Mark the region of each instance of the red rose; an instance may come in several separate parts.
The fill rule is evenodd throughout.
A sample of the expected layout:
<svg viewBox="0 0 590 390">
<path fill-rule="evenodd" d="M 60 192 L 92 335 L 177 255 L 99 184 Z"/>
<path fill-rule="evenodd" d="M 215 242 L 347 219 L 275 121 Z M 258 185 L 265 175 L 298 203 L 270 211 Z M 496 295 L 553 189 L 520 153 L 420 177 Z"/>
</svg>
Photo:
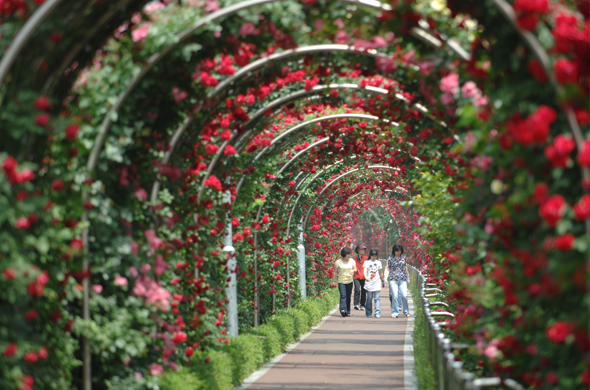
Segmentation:
<svg viewBox="0 0 590 390">
<path fill-rule="evenodd" d="M 79 126 L 74 124 L 66 127 L 65 132 L 66 139 L 71 142 L 75 141 L 76 138 L 79 130 Z"/>
<path fill-rule="evenodd" d="M 563 216 L 567 208 L 567 205 L 564 198 L 560 195 L 553 195 L 547 199 L 547 201 L 539 208 L 539 214 L 546 222 L 550 227 L 555 227 L 560 220 Z"/>
<path fill-rule="evenodd" d="M 193 356 L 194 352 L 193 348 L 191 347 L 189 347 L 185 350 L 185 354 L 188 358 L 189 357 Z"/>
<path fill-rule="evenodd" d="M 231 156 L 236 154 L 237 152 L 235 148 L 231 145 L 227 145 L 224 150 L 224 155 L 227 156 Z"/>
<path fill-rule="evenodd" d="M 585 220 L 590 218 L 590 194 L 585 194 L 573 207 L 574 215 L 576 220 L 581 221 Z"/>
<path fill-rule="evenodd" d="M 35 123 L 39 126 L 44 127 L 48 123 L 50 119 L 50 115 L 46 113 L 39 113 L 35 118 Z"/>
<path fill-rule="evenodd" d="M 83 242 L 79 239 L 72 239 L 69 245 L 70 247 L 71 248 L 76 251 L 80 251 L 83 247 Z"/>
<path fill-rule="evenodd" d="M 15 227 L 18 229 L 27 229 L 29 228 L 31 224 L 29 219 L 25 217 L 19 217 L 15 222 Z"/>
<path fill-rule="evenodd" d="M 64 184 L 62 180 L 58 179 L 54 179 L 51 184 L 51 188 L 55 191 L 59 191 L 63 189 L 64 188 Z"/>
<path fill-rule="evenodd" d="M 588 140 L 585 140 L 582 147 L 577 156 L 577 160 L 580 165 L 584 167 L 590 167 L 590 139 L 586 139 Z"/>
<path fill-rule="evenodd" d="M 17 274 L 16 270 L 15 270 L 11 268 L 7 268 L 3 270 L 3 274 L 6 279 L 8 280 L 12 280 L 16 278 Z"/>
<path fill-rule="evenodd" d="M 47 110 L 51 108 L 51 105 L 47 96 L 42 96 L 38 98 L 37 98 L 34 103 L 34 108 L 38 110 Z"/>
<path fill-rule="evenodd" d="M 29 364 L 34 363 L 38 361 L 38 356 L 36 352 L 35 351 L 32 351 L 25 353 L 23 357 L 24 361 Z"/>
<path fill-rule="evenodd" d="M 48 358 L 48 351 L 47 347 L 43 346 L 44 347 L 41 347 L 38 353 L 38 355 L 40 359 L 44 360 Z"/>
<path fill-rule="evenodd" d="M 236 227 L 240 226 L 240 222 L 238 218 L 233 218 L 231 222 L 231 224 L 233 228 L 238 228 Z"/>
<path fill-rule="evenodd" d="M 173 339 L 174 343 L 178 344 L 184 342 L 187 338 L 187 334 L 183 332 L 178 332 L 174 334 Z"/>
<path fill-rule="evenodd" d="M 570 333 L 569 326 L 565 322 L 561 321 L 557 321 L 553 326 L 547 327 L 546 331 L 546 335 L 549 340 L 555 343 L 560 343 L 564 342 Z"/>
<path fill-rule="evenodd" d="M 30 321 L 34 320 L 38 317 L 38 313 L 37 310 L 32 309 L 25 313 L 24 317 L 26 321 Z"/>
<path fill-rule="evenodd" d="M 537 81 L 542 82 L 548 82 L 549 80 L 544 68 L 540 63 L 538 60 L 534 59 L 529 62 L 528 67 L 529 72 L 530 72 Z"/>
<path fill-rule="evenodd" d="M 205 146 L 205 150 L 208 155 L 212 155 L 216 153 L 218 151 L 219 147 L 219 146 L 213 144 L 209 144 Z"/>
<path fill-rule="evenodd" d="M 546 183 L 539 183 L 534 186 L 533 194 L 534 200 L 536 204 L 540 205 L 546 201 L 548 199 L 549 195 L 549 191 L 548 187 Z"/>
<path fill-rule="evenodd" d="M 230 130 L 226 130 L 220 135 L 220 139 L 223 141 L 228 141 L 230 140 L 232 135 Z"/>
<path fill-rule="evenodd" d="M 576 63 L 572 62 L 565 58 L 558 58 L 554 64 L 554 68 L 555 76 L 558 82 L 562 84 L 566 84 L 575 83 L 578 81 L 578 71 Z"/>
<path fill-rule="evenodd" d="M 537 14 L 529 13 L 528 13 L 521 15 L 517 16 L 517 17 L 516 21 L 519 28 L 526 31 L 531 31 L 535 30 L 539 20 L 539 18 Z"/>
<path fill-rule="evenodd" d="M 555 238 L 554 244 L 556 249 L 560 251 L 569 251 L 573 248 L 573 244 L 575 240 L 575 236 L 571 233 L 567 233 L 567 234 L 562 235 Z"/>
<path fill-rule="evenodd" d="M 569 155 L 571 151 L 575 149 L 575 141 L 570 137 L 562 135 L 558 135 L 555 139 L 554 144 L 546 147 L 544 152 L 545 156 L 549 159 L 554 167 L 559 168 L 566 168 L 569 160 Z"/>
<path fill-rule="evenodd" d="M 211 175 L 205 182 L 204 185 L 209 187 L 213 187 L 216 191 L 220 191 L 222 190 L 222 186 L 220 181 L 219 180 L 215 175 Z"/>
<path fill-rule="evenodd" d="M 534 13 L 545 14 L 549 13 L 549 5 L 548 0 L 516 0 L 513 6 L 515 13 Z"/>
<path fill-rule="evenodd" d="M 10 357 L 14 356 L 17 352 L 17 345 L 14 343 L 10 343 L 10 344 L 6 346 L 3 353 L 5 357 Z"/>
</svg>

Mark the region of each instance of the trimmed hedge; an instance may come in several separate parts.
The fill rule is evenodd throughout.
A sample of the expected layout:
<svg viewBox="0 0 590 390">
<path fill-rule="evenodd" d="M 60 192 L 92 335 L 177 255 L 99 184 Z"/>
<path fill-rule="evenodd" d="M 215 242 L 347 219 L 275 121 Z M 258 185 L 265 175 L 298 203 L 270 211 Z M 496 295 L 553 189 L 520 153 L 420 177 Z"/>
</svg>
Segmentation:
<svg viewBox="0 0 590 390">
<path fill-rule="evenodd" d="M 339 299 L 337 291 L 332 290 L 323 297 L 302 302 L 295 308 L 284 310 L 273 316 L 266 323 L 239 336 L 217 350 L 204 351 L 194 355 L 188 367 L 183 369 L 179 372 L 168 372 L 162 378 L 160 385 L 162 390 L 175 390 L 179 389 L 194 390 L 229 390 L 241 384 L 243 380 L 265 363 L 285 350 L 287 346 L 297 340 L 314 326 L 332 309 Z"/>
</svg>

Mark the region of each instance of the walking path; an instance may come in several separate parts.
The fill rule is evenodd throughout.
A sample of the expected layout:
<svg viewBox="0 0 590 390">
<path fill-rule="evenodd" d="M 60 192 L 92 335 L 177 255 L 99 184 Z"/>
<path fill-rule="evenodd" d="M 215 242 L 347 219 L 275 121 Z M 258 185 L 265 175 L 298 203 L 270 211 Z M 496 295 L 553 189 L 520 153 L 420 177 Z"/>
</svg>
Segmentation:
<svg viewBox="0 0 590 390">
<path fill-rule="evenodd" d="M 387 285 L 381 294 L 382 318 L 367 318 L 364 311 L 352 310 L 352 317 L 343 318 L 338 311 L 333 312 L 325 321 L 301 342 L 246 380 L 239 389 L 257 390 L 338 389 L 396 389 L 405 390 L 416 389 L 407 383 L 413 378 L 413 358 L 411 346 L 411 337 L 406 337 L 406 325 L 410 319 L 409 328 L 413 328 L 413 305 L 410 306 L 412 315 L 411 319 L 402 316 L 397 319 L 391 319 Z"/>
</svg>

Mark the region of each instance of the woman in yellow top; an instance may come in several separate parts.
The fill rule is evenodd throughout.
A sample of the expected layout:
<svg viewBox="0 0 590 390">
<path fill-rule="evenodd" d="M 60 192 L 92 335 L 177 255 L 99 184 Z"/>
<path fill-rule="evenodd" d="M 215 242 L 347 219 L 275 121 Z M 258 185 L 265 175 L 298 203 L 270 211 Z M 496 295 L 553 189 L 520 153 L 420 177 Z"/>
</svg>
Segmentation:
<svg viewBox="0 0 590 390">
<path fill-rule="evenodd" d="M 356 263 L 351 257 L 352 252 L 351 248 L 346 247 L 341 250 L 342 258 L 337 260 L 334 264 L 334 268 L 332 280 L 332 287 L 335 287 L 335 283 L 336 275 L 338 275 L 338 287 L 340 294 L 340 312 L 343 317 L 347 317 L 351 316 L 350 312 L 351 302 L 351 296 L 353 284 L 353 277 L 356 271 Z"/>
</svg>

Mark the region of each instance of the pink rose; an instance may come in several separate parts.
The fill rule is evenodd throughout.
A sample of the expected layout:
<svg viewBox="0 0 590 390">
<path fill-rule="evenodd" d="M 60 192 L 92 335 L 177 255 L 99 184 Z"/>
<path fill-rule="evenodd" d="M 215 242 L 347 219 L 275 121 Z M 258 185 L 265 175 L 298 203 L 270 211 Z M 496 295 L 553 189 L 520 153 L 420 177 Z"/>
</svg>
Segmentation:
<svg viewBox="0 0 590 390">
<path fill-rule="evenodd" d="M 148 28 L 146 27 L 141 27 L 132 31 L 132 38 L 133 42 L 138 42 L 144 39 L 148 36 Z"/>
<path fill-rule="evenodd" d="M 127 279 L 124 277 L 117 275 L 114 279 L 114 284 L 120 286 L 126 286 L 128 283 Z"/>
<path fill-rule="evenodd" d="M 161 276 L 169 266 L 163 259 L 164 258 L 160 255 L 159 254 L 156 258 L 155 271 L 156 276 Z"/>
<path fill-rule="evenodd" d="M 471 98 L 477 97 L 481 95 L 481 93 L 477 87 L 476 83 L 472 81 L 469 81 L 465 83 L 461 89 L 462 94 L 464 97 Z"/>
<path fill-rule="evenodd" d="M 146 201 L 148 196 L 147 193 L 144 189 L 140 188 L 139 189 L 135 191 L 135 197 L 140 200 L 142 201 Z"/>
<path fill-rule="evenodd" d="M 97 294 L 101 294 L 103 290 L 103 286 L 98 284 L 96 284 L 92 286 L 92 290 Z"/>
<path fill-rule="evenodd" d="M 256 29 L 254 23 L 250 22 L 245 22 L 241 27 L 239 31 L 240 36 L 256 35 L 260 35 L 260 30 Z"/>
<path fill-rule="evenodd" d="M 447 93 L 454 94 L 458 92 L 459 80 L 459 75 L 455 73 L 452 73 L 442 78 L 440 82 L 439 87 L 441 91 Z"/>
<path fill-rule="evenodd" d="M 149 367 L 149 371 L 152 376 L 156 376 L 162 374 L 164 371 L 164 369 L 162 365 L 156 363 L 152 363 Z"/>
</svg>

